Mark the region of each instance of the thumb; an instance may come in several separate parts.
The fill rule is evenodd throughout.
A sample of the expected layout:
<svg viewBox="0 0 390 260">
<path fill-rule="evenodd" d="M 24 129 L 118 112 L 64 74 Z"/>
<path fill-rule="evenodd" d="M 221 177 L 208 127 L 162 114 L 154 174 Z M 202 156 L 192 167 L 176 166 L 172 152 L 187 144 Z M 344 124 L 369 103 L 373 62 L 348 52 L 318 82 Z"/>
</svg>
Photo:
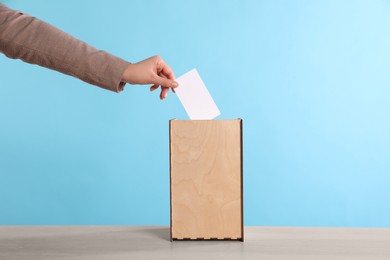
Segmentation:
<svg viewBox="0 0 390 260">
<path fill-rule="evenodd" d="M 176 81 L 159 76 L 157 76 L 156 80 L 156 84 L 161 85 L 163 87 L 174 88 L 178 87 L 178 83 Z"/>
</svg>

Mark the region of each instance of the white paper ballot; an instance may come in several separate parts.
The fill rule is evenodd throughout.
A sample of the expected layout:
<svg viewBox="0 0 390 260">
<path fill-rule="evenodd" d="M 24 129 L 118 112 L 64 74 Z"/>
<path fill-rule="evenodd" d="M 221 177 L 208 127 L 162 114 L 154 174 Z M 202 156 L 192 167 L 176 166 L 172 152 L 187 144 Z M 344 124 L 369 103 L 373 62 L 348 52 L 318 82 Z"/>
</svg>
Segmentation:
<svg viewBox="0 0 390 260">
<path fill-rule="evenodd" d="M 191 120 L 207 120 L 212 119 L 221 114 L 218 108 L 210 94 L 202 80 L 196 69 L 193 69 L 185 74 L 174 80 L 179 83 L 179 87 L 176 88 L 175 91 L 178 97 L 185 109 L 188 115 Z"/>
</svg>

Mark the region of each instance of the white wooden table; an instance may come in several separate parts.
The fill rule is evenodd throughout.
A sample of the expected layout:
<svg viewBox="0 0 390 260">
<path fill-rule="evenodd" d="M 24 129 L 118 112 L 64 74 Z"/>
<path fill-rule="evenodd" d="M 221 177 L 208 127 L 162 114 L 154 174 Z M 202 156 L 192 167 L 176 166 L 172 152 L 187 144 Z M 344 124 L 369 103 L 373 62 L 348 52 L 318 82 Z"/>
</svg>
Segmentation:
<svg viewBox="0 0 390 260">
<path fill-rule="evenodd" d="M 267 259 L 281 259 L 285 260 L 296 259 L 371 259 L 390 259 L 390 229 L 325 228 L 275 227 L 245 227 L 245 241 L 181 241 L 169 242 L 169 227 L 161 226 L 0 226 L 0 260 L 17 260 L 21 259 L 36 260 L 71 260 L 82 260 L 86 259 L 95 260 L 119 260 L 166 259 L 221 259 L 225 260 L 234 259 L 256 260 Z"/>
</svg>

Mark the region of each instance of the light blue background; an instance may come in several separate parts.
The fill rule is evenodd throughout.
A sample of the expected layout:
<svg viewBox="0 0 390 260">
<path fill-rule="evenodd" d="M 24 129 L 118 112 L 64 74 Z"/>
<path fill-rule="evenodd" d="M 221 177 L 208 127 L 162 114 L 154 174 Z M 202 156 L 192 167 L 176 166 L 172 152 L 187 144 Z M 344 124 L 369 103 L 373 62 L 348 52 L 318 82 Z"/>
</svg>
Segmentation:
<svg viewBox="0 0 390 260">
<path fill-rule="evenodd" d="M 390 20 L 390 2 L 369 0 L 331 1 L 210 1 L 206 0 L 180 1 L 118 1 L 75 0 L 63 1 L 38 0 L 34 1 L 2 1 L 12 7 L 36 16 L 93 45 L 133 62 L 158 54 L 180 75 L 196 67 L 226 119 L 241 117 L 244 121 L 244 173 L 245 225 L 390 227 Z M 158 98 L 158 93 L 150 93 L 147 87 L 128 85 L 122 94 L 112 93 L 50 70 L 0 56 L 0 224 L 56 225 L 65 224 L 82 224 L 169 225 L 168 119 L 187 117 L 176 96 L 171 95 L 162 103 Z"/>
</svg>

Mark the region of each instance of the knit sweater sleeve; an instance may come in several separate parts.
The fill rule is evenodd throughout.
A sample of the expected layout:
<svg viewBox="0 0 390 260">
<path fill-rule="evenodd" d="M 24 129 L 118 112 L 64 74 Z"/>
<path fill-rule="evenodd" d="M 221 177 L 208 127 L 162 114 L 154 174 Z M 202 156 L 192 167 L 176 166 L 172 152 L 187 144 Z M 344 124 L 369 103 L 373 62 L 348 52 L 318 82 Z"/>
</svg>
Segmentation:
<svg viewBox="0 0 390 260">
<path fill-rule="evenodd" d="M 116 92 L 122 91 L 125 83 L 121 81 L 122 74 L 129 64 L 128 62 L 105 51 L 99 50 L 51 25 L 34 17 L 15 10 L 10 9 L 0 2 L 0 51 L 10 58 L 19 59 L 32 64 L 36 64 L 80 79 L 91 84 Z"/>
</svg>

